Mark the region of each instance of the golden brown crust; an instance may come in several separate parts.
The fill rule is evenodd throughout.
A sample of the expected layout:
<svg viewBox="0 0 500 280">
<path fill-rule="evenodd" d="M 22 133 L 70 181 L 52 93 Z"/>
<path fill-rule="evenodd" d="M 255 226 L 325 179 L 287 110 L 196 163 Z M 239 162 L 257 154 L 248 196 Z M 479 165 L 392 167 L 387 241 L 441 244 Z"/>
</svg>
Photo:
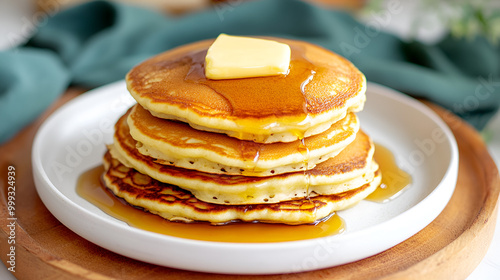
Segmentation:
<svg viewBox="0 0 500 280">
<path fill-rule="evenodd" d="M 189 158 L 194 161 L 204 161 L 206 166 L 213 164 L 218 165 L 211 170 L 199 170 L 204 172 L 231 174 L 243 174 L 255 176 L 267 176 L 275 174 L 297 171 L 299 167 L 311 168 L 320 162 L 327 160 L 331 156 L 336 155 L 354 140 L 359 129 L 358 119 L 354 113 L 350 113 L 343 119 L 330 126 L 331 127 L 322 133 L 311 136 L 304 139 L 286 143 L 281 142 L 266 144 L 240 140 L 226 135 L 197 130 L 184 123 L 157 118 L 153 116 L 139 105 L 135 105 L 127 118 L 131 136 L 143 145 L 139 152 L 167 162 L 182 158 Z M 184 168 L 197 169 L 195 165 L 184 166 L 178 163 L 176 165 Z M 225 172 L 217 172 L 220 168 L 225 168 Z M 270 168 L 276 172 L 270 173 Z"/>
<path fill-rule="evenodd" d="M 373 179 L 374 172 L 379 166 L 372 160 L 374 148 L 370 138 L 361 131 L 357 133 L 355 140 L 336 156 L 316 165 L 315 169 L 303 170 L 270 176 L 261 177 L 224 174 L 215 174 L 177 167 L 175 162 L 163 162 L 139 152 L 136 147 L 137 143 L 130 135 L 125 114 L 117 123 L 113 144 L 109 148 L 113 156 L 125 165 L 162 182 L 173 184 L 191 192 L 199 199 L 207 202 L 219 204 L 247 204 L 274 203 L 287 200 L 306 197 L 310 195 L 333 194 L 342 192 L 359 187 Z M 195 165 L 194 161 L 188 163 Z"/>
<path fill-rule="evenodd" d="M 358 110 L 363 105 L 366 86 L 365 77 L 354 65 L 344 58 L 323 48 L 305 42 L 276 38 L 271 39 L 290 44 L 292 51 L 292 59 L 289 73 L 285 75 L 239 79 L 211 80 L 204 77 L 204 55 L 213 40 L 202 41 L 179 47 L 151 58 L 133 68 L 126 76 L 127 86 L 133 97 L 145 108 L 158 117 L 182 120 L 194 126 L 206 127 L 210 132 L 214 130 L 233 131 L 242 133 L 271 134 L 294 129 L 299 133 L 304 133 L 308 129 L 321 123 L 338 118 L 351 110 Z M 248 139 L 235 136 L 240 139 Z"/>
<path fill-rule="evenodd" d="M 162 183 L 123 165 L 107 152 L 104 157 L 105 168 L 104 181 L 107 187 L 116 195 L 134 206 L 139 207 L 170 220 L 191 221 L 208 221 L 214 223 L 224 223 L 236 220 L 269 222 L 274 223 L 303 224 L 312 223 L 325 217 L 336 211 L 349 207 L 364 198 L 378 186 L 381 172 L 377 171 L 375 180 L 358 188 L 335 195 L 326 195 L 286 201 L 270 204 L 236 205 L 222 205 L 204 202 L 199 200 L 189 192 L 173 185 Z"/>
<path fill-rule="evenodd" d="M 265 182 L 269 177 L 260 177 L 236 175 L 213 174 L 175 167 L 173 163 L 160 164 L 152 157 L 139 153 L 136 147 L 138 142 L 130 135 L 128 125 L 126 121 L 128 113 L 125 113 L 117 122 L 115 126 L 115 141 L 129 156 L 145 165 L 160 172 L 169 174 L 174 177 L 196 178 L 203 181 L 212 182 L 222 185 L 233 185 L 248 182 Z M 370 138 L 363 131 L 359 131 L 356 136 L 355 140 L 349 145 L 338 155 L 319 164 L 314 168 L 306 171 L 306 174 L 318 176 L 325 176 L 342 175 L 357 169 L 361 170 L 367 167 L 372 161 L 373 148 L 373 144 Z M 279 174 L 271 177 L 275 178 L 286 178 L 291 174 Z M 302 170 L 292 173 L 303 174 Z"/>
</svg>

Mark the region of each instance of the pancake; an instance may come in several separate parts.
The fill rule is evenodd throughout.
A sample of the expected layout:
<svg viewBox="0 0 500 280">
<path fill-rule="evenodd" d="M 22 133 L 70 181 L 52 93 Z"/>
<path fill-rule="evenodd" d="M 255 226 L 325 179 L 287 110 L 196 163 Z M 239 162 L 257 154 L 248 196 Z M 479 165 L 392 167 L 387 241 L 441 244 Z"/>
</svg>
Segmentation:
<svg viewBox="0 0 500 280">
<path fill-rule="evenodd" d="M 357 134 L 355 140 L 338 155 L 319 164 L 314 169 L 264 177 L 213 174 L 161 164 L 151 157 L 141 154 L 136 148 L 137 143 L 130 135 L 125 113 L 118 121 L 115 126 L 115 132 L 113 144 L 108 146 L 113 156 L 125 165 L 162 182 L 176 185 L 191 192 L 197 199 L 216 204 L 250 204 L 271 203 L 317 195 L 336 194 L 357 188 L 373 180 L 374 174 L 379 167 L 373 160 L 374 146 L 370 138 L 360 130 Z"/>
<path fill-rule="evenodd" d="M 354 65 L 344 58 L 323 48 L 309 43 L 287 39 L 269 38 L 289 45 L 291 49 L 291 60 L 288 74 L 275 76 L 222 80 L 211 80 L 206 78 L 204 72 L 205 54 L 213 40 L 201 41 L 176 48 L 153 57 L 134 67 L 126 76 L 127 88 L 140 105 L 157 117 L 182 121 L 187 123 L 196 129 L 226 134 L 239 139 L 262 143 L 289 142 L 320 133 L 326 130 L 334 123 L 344 118 L 348 112 L 356 112 L 362 110 L 365 100 L 366 80 L 364 76 Z"/>
<path fill-rule="evenodd" d="M 380 171 L 376 173 L 374 180 L 358 188 L 335 195 L 319 196 L 308 198 L 293 200 L 272 204 L 238 205 L 221 205 L 204 202 L 199 200 L 189 192 L 173 185 L 162 183 L 123 165 L 117 160 L 112 158 L 109 152 L 104 155 L 105 173 L 103 177 L 104 184 L 117 196 L 122 198 L 128 203 L 136 207 L 140 207 L 145 210 L 169 220 L 186 222 L 199 221 L 205 221 L 215 224 L 222 224 L 234 221 L 241 221 L 252 222 L 256 221 L 272 223 L 299 224 L 310 224 L 327 217 L 334 212 L 348 208 L 359 202 L 375 190 L 380 183 Z"/>
<path fill-rule="evenodd" d="M 261 176 L 268 176 L 309 169 L 331 157 L 335 156 L 354 140 L 359 129 L 358 119 L 354 113 L 350 113 L 343 119 L 337 122 L 324 132 L 304 139 L 286 143 L 281 142 L 266 144 L 240 140 L 226 135 L 196 130 L 184 123 L 161 119 L 153 116 L 139 105 L 135 105 L 129 114 L 127 120 L 131 135 L 138 143 L 137 148 L 140 153 L 153 157 L 158 163 L 212 173 L 232 175 Z"/>
</svg>

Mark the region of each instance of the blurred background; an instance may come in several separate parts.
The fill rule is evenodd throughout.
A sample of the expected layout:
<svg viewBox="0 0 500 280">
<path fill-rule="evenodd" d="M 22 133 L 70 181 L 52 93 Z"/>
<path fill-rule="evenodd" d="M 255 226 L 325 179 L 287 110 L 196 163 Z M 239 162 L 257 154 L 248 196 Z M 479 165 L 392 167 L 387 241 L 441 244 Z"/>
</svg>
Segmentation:
<svg viewBox="0 0 500 280">
<path fill-rule="evenodd" d="M 428 42 L 436 41 L 443 34 L 449 30 L 457 36 L 469 37 L 479 34 L 483 34 L 493 41 L 498 41 L 500 37 L 500 1 L 490 0 L 443 0 L 439 1 L 425 0 L 304 0 L 330 9 L 341 9 L 351 12 L 360 19 L 367 21 L 386 10 L 388 6 L 397 4 L 403 6 L 403 12 L 396 14 L 384 28 L 404 38 L 416 38 Z M 0 0 L 0 7 L 1 23 L 0 30 L 0 49 L 6 49 L 26 40 L 34 32 L 36 24 L 43 24 L 46 18 L 63 9 L 83 3 L 90 0 Z M 234 7 L 248 0 L 110 0 L 117 2 L 145 7 L 171 15 L 181 16 L 190 13 L 217 6 L 223 9 Z"/>
<path fill-rule="evenodd" d="M 452 0 L 441 1 L 419 0 L 305 0 L 328 9 L 339 9 L 347 11 L 363 22 L 377 20 L 385 24 L 379 24 L 383 29 L 404 39 L 411 40 L 415 39 L 428 43 L 436 42 L 450 31 L 455 36 L 467 38 L 480 34 L 485 36 L 495 44 L 499 44 L 500 34 L 500 1 L 494 0 L 483 1 L 479 0 L 474 1 Z M 36 30 L 37 26 L 46 23 L 47 19 L 62 10 L 88 0 L 0 0 L 0 50 L 5 50 L 13 48 L 27 41 Z M 118 2 L 146 7 L 170 15 L 177 17 L 202 10 L 212 8 L 230 9 L 247 0 L 114 0 Z M 500 239 L 499 220 L 495 236 L 488 253 L 483 261 L 468 279 L 472 280 L 481 279 L 500 279 Z M 499 166 L 500 160 L 500 116 L 498 113 L 490 122 L 483 133 L 493 157 Z M 0 279 L 14 279 L 4 266 L 0 266 Z M 401 12 L 390 14 L 390 18 L 385 17 L 390 6 L 397 4 Z"/>
</svg>

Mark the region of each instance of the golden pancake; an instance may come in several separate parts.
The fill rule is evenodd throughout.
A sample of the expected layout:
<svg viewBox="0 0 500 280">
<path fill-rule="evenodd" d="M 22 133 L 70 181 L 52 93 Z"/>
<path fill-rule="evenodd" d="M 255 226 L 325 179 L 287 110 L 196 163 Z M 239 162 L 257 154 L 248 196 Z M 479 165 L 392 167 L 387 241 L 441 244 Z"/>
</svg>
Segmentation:
<svg viewBox="0 0 500 280">
<path fill-rule="evenodd" d="M 366 80 L 364 76 L 354 65 L 344 58 L 321 47 L 304 42 L 285 39 L 270 38 L 289 45 L 291 49 L 291 60 L 288 74 L 275 76 L 221 80 L 211 80 L 206 78 L 204 72 L 205 54 L 213 40 L 207 40 L 182 46 L 155 56 L 136 66 L 126 76 L 128 90 L 138 103 L 157 117 L 183 121 L 197 129 L 228 134 L 239 139 L 262 143 L 289 142 L 323 132 L 336 122 L 344 118 L 348 112 L 361 111 L 365 101 Z"/>
<path fill-rule="evenodd" d="M 139 152 L 154 158 L 160 163 L 205 172 L 230 175 L 267 176 L 308 169 L 312 168 L 317 164 L 335 156 L 354 140 L 359 129 L 358 119 L 354 113 L 350 113 L 343 119 L 337 122 L 324 132 L 304 139 L 286 143 L 281 142 L 266 144 L 240 140 L 226 135 L 196 130 L 184 123 L 161 119 L 153 116 L 139 105 L 135 105 L 128 115 L 127 121 L 130 128 L 130 134 L 138 143 L 137 147 Z"/>
<path fill-rule="evenodd" d="M 106 186 L 117 196 L 122 198 L 128 203 L 136 207 L 140 207 L 145 210 L 169 220 L 186 222 L 199 221 L 205 221 L 217 224 L 221 224 L 233 221 L 259 222 L 294 224 L 310 224 L 322 219 L 337 211 L 351 207 L 374 191 L 380 183 L 380 171 L 376 173 L 374 180 L 356 189 L 334 195 L 319 196 L 282 202 L 273 204 L 235 205 L 221 205 L 204 202 L 199 200 L 187 191 L 173 185 L 162 183 L 123 165 L 117 160 L 112 158 L 107 152 L 104 158 L 105 173 L 103 179 Z"/>
<path fill-rule="evenodd" d="M 322 194 L 334 194 L 357 188 L 373 180 L 374 174 L 379 167 L 373 160 L 374 146 L 370 138 L 360 130 L 357 134 L 356 139 L 337 156 L 319 164 L 315 168 L 304 171 L 295 172 L 265 177 L 257 177 L 237 175 L 225 175 L 213 174 L 161 164 L 151 157 L 141 154 L 136 148 L 137 143 L 130 135 L 125 113 L 116 124 L 113 144 L 108 146 L 113 157 L 117 159 L 125 165 L 162 182 L 178 186 L 189 191 L 200 200 L 217 204 L 249 204 L 272 203 Z"/>
</svg>

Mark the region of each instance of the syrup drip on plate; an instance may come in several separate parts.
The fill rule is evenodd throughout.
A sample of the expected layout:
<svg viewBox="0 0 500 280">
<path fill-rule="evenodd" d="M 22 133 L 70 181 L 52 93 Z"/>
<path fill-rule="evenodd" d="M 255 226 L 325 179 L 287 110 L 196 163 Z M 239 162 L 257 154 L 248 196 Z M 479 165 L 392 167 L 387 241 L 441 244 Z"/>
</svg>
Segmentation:
<svg viewBox="0 0 500 280">
<path fill-rule="evenodd" d="M 104 170 L 102 166 L 98 166 L 82 174 L 78 180 L 77 193 L 82 197 L 99 208 L 105 213 L 134 227 L 149 231 L 167 235 L 191 239 L 210 241 L 231 242 L 279 242 L 310 239 L 338 234 L 344 231 L 346 224 L 339 215 L 334 214 L 312 225 L 292 225 L 257 223 L 234 222 L 223 225 L 216 226 L 203 222 L 188 223 L 170 222 L 160 217 L 129 205 L 115 196 L 102 185 L 101 178 Z M 408 174 L 397 167 L 392 153 L 386 148 L 377 144 L 375 157 L 381 168 L 383 178 L 386 177 L 385 186 L 376 190 L 370 200 L 385 202 L 395 197 L 411 182 L 411 178 Z M 403 179 L 392 174 L 401 174 Z"/>
<path fill-rule="evenodd" d="M 411 175 L 406 172 L 399 167 L 391 151 L 385 147 L 379 144 L 375 144 L 375 152 L 374 157 L 377 162 L 382 173 L 382 183 L 375 191 L 366 198 L 366 200 L 382 203 L 392 200 L 401 194 L 405 188 L 411 184 L 412 180 Z"/>
<path fill-rule="evenodd" d="M 292 225 L 257 223 L 232 222 L 224 225 L 219 225 L 215 226 L 205 222 L 186 223 L 176 222 L 170 222 L 160 217 L 129 205 L 125 202 L 114 195 L 102 185 L 101 176 L 104 170 L 101 165 L 82 174 L 78 182 L 77 189 L 77 193 L 82 197 L 96 206 L 109 215 L 130 225 L 137 228 L 166 235 L 191 239 L 208 241 L 231 242 L 280 242 L 309 239 L 327 236 L 337 234 L 344 230 L 344 222 L 338 215 L 334 214 L 322 221 L 309 225 Z"/>
</svg>

